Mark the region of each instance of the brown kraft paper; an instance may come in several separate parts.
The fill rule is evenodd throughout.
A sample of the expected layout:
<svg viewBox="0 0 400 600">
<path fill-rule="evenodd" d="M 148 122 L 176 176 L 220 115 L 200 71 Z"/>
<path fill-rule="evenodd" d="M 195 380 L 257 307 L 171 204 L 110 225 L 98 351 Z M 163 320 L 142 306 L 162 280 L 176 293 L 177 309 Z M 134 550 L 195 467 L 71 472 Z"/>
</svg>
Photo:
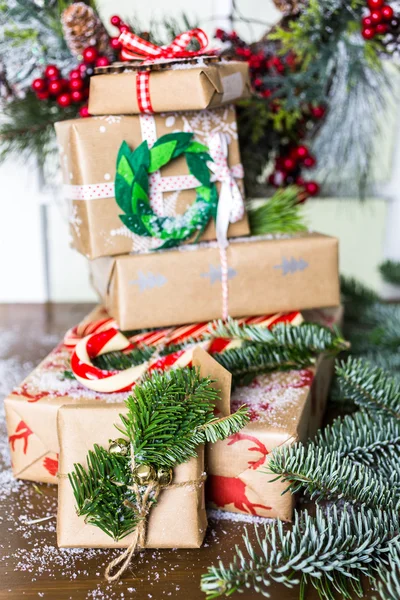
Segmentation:
<svg viewBox="0 0 400 600">
<path fill-rule="evenodd" d="M 193 64 L 183 69 L 181 63 L 166 70 L 150 72 L 149 88 L 152 107 L 155 113 L 175 111 L 192 111 L 218 107 L 250 96 L 250 85 L 248 64 L 244 62 L 232 61 L 198 66 Z M 96 75 L 90 79 L 89 110 L 91 115 L 126 114 L 136 114 L 140 112 L 138 104 L 136 89 L 136 71 L 127 67 L 125 72 Z"/>
<path fill-rule="evenodd" d="M 116 541 L 95 526 L 85 523 L 85 519 L 77 515 L 72 487 L 66 475 L 73 470 L 75 462 L 87 467 L 86 458 L 88 452 L 96 444 L 107 448 L 111 439 L 115 439 L 119 434 L 115 426 L 120 423 L 119 415 L 127 412 L 124 404 L 98 405 L 62 406 L 58 414 L 58 433 L 61 448 L 59 474 L 57 532 L 58 546 L 63 547 L 128 547 L 133 539 L 134 533 Z M 162 491 L 156 505 L 151 510 L 147 525 L 146 548 L 199 548 L 204 538 L 207 522 L 204 497 L 204 486 L 189 485 L 177 488 L 171 487 Z M 231 375 L 204 351 L 199 348 L 194 351 L 193 364 L 199 367 L 202 375 L 217 379 L 215 386 L 222 391 L 218 409 L 225 413 L 230 401 Z M 204 446 L 200 446 L 197 457 L 176 467 L 174 471 L 173 483 L 196 481 L 204 474 Z"/>
<path fill-rule="evenodd" d="M 267 473 L 271 453 L 275 448 L 285 445 L 291 445 L 299 441 L 305 442 L 314 435 L 321 425 L 326 406 L 327 398 L 335 360 L 329 357 L 321 357 L 318 361 L 316 367 L 283 373 L 277 372 L 256 378 L 250 386 L 235 391 L 232 396 L 232 410 L 236 409 L 237 392 L 241 402 L 246 402 L 246 396 L 250 408 L 251 422 L 238 433 L 223 441 L 208 445 L 206 461 L 208 474 L 206 497 L 209 506 L 225 511 L 281 519 L 287 521 L 291 521 L 296 498 L 289 493 L 282 495 L 288 484 L 279 480 L 273 481 L 277 476 Z M 254 406 L 252 399 L 259 383 L 262 383 L 260 397 Z M 266 390 L 265 396 L 262 395 L 262 385 Z"/>
<path fill-rule="evenodd" d="M 122 330 L 154 327 L 213 320 L 222 317 L 222 297 L 220 252 L 215 241 L 192 246 L 184 246 L 176 250 L 98 259 L 90 263 L 92 282 L 109 314 L 116 320 Z M 335 306 L 339 304 L 338 254 L 338 239 L 316 233 L 273 239 L 261 236 L 231 240 L 227 250 L 228 272 L 228 308 L 230 317 L 253 316 L 311 308 Z"/>
<path fill-rule="evenodd" d="M 73 247 L 90 259 L 147 250 L 151 248 L 152 238 L 140 237 L 132 233 L 123 224 L 119 217 L 122 211 L 117 204 L 113 192 L 118 150 L 124 139 L 133 150 L 143 142 L 139 116 L 107 116 L 60 122 L 56 124 L 56 132 L 59 146 L 65 196 L 68 203 L 70 232 Z M 176 131 L 194 132 L 196 140 L 207 145 L 207 140 L 210 134 L 221 132 L 225 134 L 228 142 L 228 163 L 231 168 L 241 163 L 238 140 L 235 109 L 231 105 L 223 108 L 198 112 L 154 115 L 157 137 Z M 182 214 L 195 200 L 196 194 L 194 189 L 163 194 L 163 209 L 165 215 Z M 189 173 L 185 158 L 180 156 L 161 169 L 162 177 L 185 175 Z M 242 220 L 229 226 L 228 237 L 248 236 L 250 230 L 246 215 Z M 215 224 L 210 222 L 201 237 L 202 241 L 216 239 Z M 244 198 L 243 180 L 237 179 L 238 184 Z"/>
</svg>

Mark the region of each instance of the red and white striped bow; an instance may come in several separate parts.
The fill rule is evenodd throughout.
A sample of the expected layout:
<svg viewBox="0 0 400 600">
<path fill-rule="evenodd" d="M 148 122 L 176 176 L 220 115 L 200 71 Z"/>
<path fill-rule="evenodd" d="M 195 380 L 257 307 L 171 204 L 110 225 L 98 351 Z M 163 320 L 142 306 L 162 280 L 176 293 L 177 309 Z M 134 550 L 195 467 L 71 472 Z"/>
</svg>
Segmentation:
<svg viewBox="0 0 400 600">
<path fill-rule="evenodd" d="M 144 57 L 147 62 L 153 62 L 158 59 L 185 58 L 195 57 L 204 54 L 208 45 L 208 38 L 206 34 L 202 29 L 195 28 L 177 36 L 168 46 L 158 46 L 145 40 L 134 33 L 126 31 L 120 34 L 119 39 L 122 45 L 121 55 L 121 59 L 127 61 Z M 193 51 L 187 50 L 187 47 L 193 39 L 197 40 L 200 46 L 199 50 Z"/>
</svg>

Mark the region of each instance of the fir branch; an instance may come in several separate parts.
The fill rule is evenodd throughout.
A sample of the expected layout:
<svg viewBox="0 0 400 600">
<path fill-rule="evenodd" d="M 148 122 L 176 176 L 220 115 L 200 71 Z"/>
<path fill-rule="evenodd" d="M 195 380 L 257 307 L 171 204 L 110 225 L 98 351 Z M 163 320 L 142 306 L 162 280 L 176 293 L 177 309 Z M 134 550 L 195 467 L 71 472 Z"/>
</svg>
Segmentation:
<svg viewBox="0 0 400 600">
<path fill-rule="evenodd" d="M 301 352 L 281 347 L 253 343 L 252 345 L 244 345 L 238 348 L 234 348 L 213 356 L 215 360 L 231 373 L 233 377 L 237 380 L 253 374 L 278 370 L 299 369 L 309 366 L 315 362 L 314 356 L 309 352 Z"/>
<path fill-rule="evenodd" d="M 133 505 L 136 499 L 134 492 L 130 489 L 132 475 L 126 457 L 116 454 L 112 454 L 100 446 L 95 445 L 93 451 L 89 451 L 87 458 L 88 465 L 86 470 L 79 464 L 74 464 L 74 471 L 68 475 L 73 491 L 79 515 L 84 516 L 86 522 L 98 527 L 115 540 L 126 536 L 134 530 L 138 522 L 136 514 L 125 504 L 126 500 Z"/>
<path fill-rule="evenodd" d="M 243 408 L 220 422 L 214 416 L 215 403 L 219 392 L 212 387 L 210 379 L 200 377 L 196 369 L 177 369 L 166 373 L 155 373 L 141 385 L 134 388 L 133 393 L 127 400 L 128 415 L 121 415 L 122 426 L 119 430 L 130 440 L 136 463 L 154 464 L 168 469 L 197 456 L 197 447 L 209 440 L 222 439 L 240 430 L 248 420 L 247 409 Z"/>
<path fill-rule="evenodd" d="M 311 445 L 307 448 L 300 443 L 290 447 L 283 446 L 273 452 L 268 465 L 269 472 L 277 475 L 279 479 L 289 484 L 287 490 L 293 494 L 303 490 L 311 499 L 320 500 L 343 500 L 349 503 L 367 506 L 369 508 L 379 508 L 398 511 L 400 507 L 400 499 L 397 491 L 393 489 L 385 479 L 364 465 L 356 464 L 347 458 L 341 458 L 340 453 Z"/>
<path fill-rule="evenodd" d="M 400 597 L 400 543 L 398 539 L 390 546 L 388 562 L 388 565 L 381 567 L 378 571 L 378 575 L 380 579 L 378 586 L 378 590 L 380 595 L 383 600 L 398 600 Z"/>
<path fill-rule="evenodd" d="M 400 419 L 400 384 L 383 370 L 377 367 L 373 367 L 364 361 L 359 359 L 348 358 L 347 362 L 343 362 L 336 366 L 336 371 L 343 394 L 360 407 L 369 412 L 379 412 L 391 418 Z"/>
<path fill-rule="evenodd" d="M 387 556 L 394 539 L 398 536 L 399 526 L 398 516 L 391 512 L 374 511 L 361 508 L 358 512 L 352 506 L 345 506 L 341 514 L 334 506 L 323 511 L 317 504 L 315 517 L 311 517 L 307 511 L 296 512 L 292 530 L 286 531 L 283 522 L 278 521 L 257 529 L 257 548 L 253 545 L 246 531 L 244 538 L 246 554 L 237 547 L 233 561 L 225 566 L 221 560 L 218 566 L 210 567 L 207 573 L 202 576 L 201 588 L 209 600 L 224 596 L 231 596 L 234 592 L 250 588 L 266 597 L 271 597 L 268 590 L 273 580 L 290 588 L 300 584 L 303 594 L 306 583 L 310 582 L 323 600 L 333 599 L 332 588 L 337 590 L 345 600 L 351 598 L 351 590 L 361 596 L 360 576 L 364 575 L 375 579 L 376 569 L 389 564 Z"/>
<path fill-rule="evenodd" d="M 302 212 L 302 208 L 299 202 L 300 188 L 293 186 L 276 191 L 273 196 L 261 204 L 250 204 L 247 210 L 250 224 L 251 233 L 254 235 L 283 233 L 290 234 L 305 231 L 307 230 Z"/>
<path fill-rule="evenodd" d="M 136 348 L 128 353 L 118 352 L 120 351 L 111 352 L 101 355 L 93 359 L 93 364 L 100 369 L 109 370 L 122 370 L 139 365 L 149 360 L 156 351 L 155 347 L 144 346 L 140 346 L 142 347 Z"/>
<path fill-rule="evenodd" d="M 400 422 L 393 419 L 387 419 L 384 415 L 378 414 L 373 416 L 363 412 L 358 412 L 353 415 L 338 418 L 331 424 L 318 432 L 314 444 L 320 448 L 323 448 L 330 452 L 337 452 L 341 458 L 346 457 L 353 461 L 381 471 L 380 465 L 387 475 L 387 457 L 393 457 L 400 465 Z"/>
<path fill-rule="evenodd" d="M 235 320 L 229 318 L 227 322 L 221 321 L 215 321 L 210 328 L 211 335 L 215 337 L 231 339 L 237 339 L 246 342 L 256 342 L 262 344 L 268 344 L 287 349 L 292 349 L 301 352 L 307 352 L 317 354 L 324 352 L 335 353 L 339 352 L 348 348 L 348 345 L 338 332 L 317 324 L 309 323 L 303 323 L 298 326 L 284 323 L 280 323 L 269 329 L 255 325 L 240 324 Z"/>
<path fill-rule="evenodd" d="M 359 305 L 368 306 L 372 305 L 379 300 L 379 296 L 371 289 L 363 284 L 355 278 L 341 276 L 340 279 L 341 293 L 346 303 Z"/>
<path fill-rule="evenodd" d="M 382 277 L 386 282 L 395 285 L 400 285 L 400 262 L 395 261 L 391 260 L 387 260 L 379 265 L 379 270 Z"/>
</svg>

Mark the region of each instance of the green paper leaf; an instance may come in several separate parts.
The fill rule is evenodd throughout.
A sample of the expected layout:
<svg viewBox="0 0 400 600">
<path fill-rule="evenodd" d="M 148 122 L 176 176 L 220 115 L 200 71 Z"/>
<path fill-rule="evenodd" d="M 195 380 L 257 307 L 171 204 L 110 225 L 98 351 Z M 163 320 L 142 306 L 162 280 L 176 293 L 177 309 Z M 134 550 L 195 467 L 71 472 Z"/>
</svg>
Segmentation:
<svg viewBox="0 0 400 600">
<path fill-rule="evenodd" d="M 152 173 L 156 171 L 167 164 L 171 159 L 174 153 L 174 151 L 177 145 L 177 141 L 173 140 L 170 141 L 157 146 L 153 146 L 150 152 L 150 166 L 147 172 Z"/>
<path fill-rule="evenodd" d="M 162 136 L 155 142 L 152 149 L 162 144 L 167 143 L 171 141 L 176 141 L 176 146 L 172 158 L 175 158 L 187 150 L 193 138 L 193 133 L 177 132 L 178 133 L 173 133 Z"/>
<path fill-rule="evenodd" d="M 196 141 L 193 141 L 189 146 L 186 151 L 186 152 L 197 153 L 209 153 L 209 148 L 206 146 Z"/>
<path fill-rule="evenodd" d="M 137 172 L 135 179 L 135 182 L 138 183 L 148 196 L 149 192 L 149 181 L 148 172 L 144 167 L 140 167 Z"/>
<path fill-rule="evenodd" d="M 144 141 L 131 153 L 130 158 L 130 164 L 131 164 L 135 174 L 137 174 L 140 168 L 144 168 L 147 173 L 150 163 L 150 152 L 147 141 Z"/>
<path fill-rule="evenodd" d="M 140 203 L 140 207 L 143 207 L 143 205 L 149 205 L 149 201 L 147 193 L 145 191 L 137 181 L 134 182 L 132 193 L 132 211 L 134 215 L 140 214 L 139 207 L 139 201 Z"/>
<path fill-rule="evenodd" d="M 125 180 L 128 186 L 132 185 L 134 178 L 134 174 L 126 156 L 127 155 L 122 155 L 119 160 L 117 166 L 117 174 Z"/>
<path fill-rule="evenodd" d="M 118 205 L 124 213 L 129 213 L 131 210 L 132 186 L 128 185 L 125 179 L 117 172 L 115 180 L 115 198 Z"/>
<path fill-rule="evenodd" d="M 195 176 L 198 181 L 205 186 L 210 186 L 210 172 L 206 164 L 197 154 L 186 154 L 186 158 L 190 173 Z"/>
</svg>

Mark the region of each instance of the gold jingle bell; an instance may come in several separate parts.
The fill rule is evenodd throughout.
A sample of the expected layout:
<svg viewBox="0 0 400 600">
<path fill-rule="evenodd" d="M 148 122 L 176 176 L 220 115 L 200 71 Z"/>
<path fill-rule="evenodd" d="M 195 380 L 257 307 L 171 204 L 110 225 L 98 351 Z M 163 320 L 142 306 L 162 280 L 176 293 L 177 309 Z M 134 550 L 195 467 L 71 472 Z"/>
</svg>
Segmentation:
<svg viewBox="0 0 400 600">
<path fill-rule="evenodd" d="M 169 486 L 172 482 L 173 475 L 173 471 L 172 468 L 167 469 L 167 468 L 160 467 L 157 471 L 157 480 L 160 487 L 165 487 Z"/>
<path fill-rule="evenodd" d="M 138 485 L 147 485 L 156 480 L 156 472 L 154 468 L 151 464 L 141 464 L 136 467 L 133 471 L 133 477 L 135 481 Z"/>
<path fill-rule="evenodd" d="M 129 445 L 130 445 L 129 441 L 123 438 L 119 438 L 114 440 L 110 440 L 109 452 L 114 454 L 127 455 L 129 451 Z"/>
</svg>

